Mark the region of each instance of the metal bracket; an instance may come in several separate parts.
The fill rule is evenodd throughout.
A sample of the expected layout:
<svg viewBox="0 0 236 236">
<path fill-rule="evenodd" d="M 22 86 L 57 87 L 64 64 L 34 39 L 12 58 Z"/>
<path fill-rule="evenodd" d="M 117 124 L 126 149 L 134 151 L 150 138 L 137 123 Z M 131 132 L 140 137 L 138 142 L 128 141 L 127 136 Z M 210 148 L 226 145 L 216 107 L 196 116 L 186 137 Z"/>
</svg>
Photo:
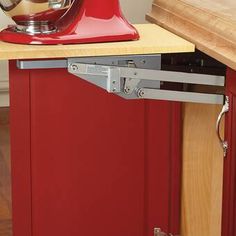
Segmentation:
<svg viewBox="0 0 236 236">
<path fill-rule="evenodd" d="M 218 86 L 223 87 L 225 82 L 224 76 L 219 76 L 199 74 L 178 72 L 162 71 L 161 68 L 161 55 L 157 54 L 151 54 L 149 55 L 113 56 L 95 57 L 90 57 L 72 58 L 60 60 L 46 60 L 26 61 L 18 60 L 17 63 L 18 68 L 23 69 L 68 68 L 69 73 L 87 81 L 104 89 L 110 93 L 114 93 L 126 99 L 156 99 L 172 101 L 193 102 L 215 104 L 223 104 L 224 100 L 224 95 L 222 94 L 202 93 L 183 91 L 164 90 L 160 85 L 164 82 Z"/>
<path fill-rule="evenodd" d="M 161 85 L 164 82 L 217 86 L 224 87 L 225 81 L 225 76 L 219 76 L 199 74 L 178 72 L 162 71 L 161 68 L 161 55 L 157 54 L 151 54 L 149 55 L 136 55 L 93 57 L 72 58 L 59 60 L 25 60 L 17 60 L 17 67 L 20 69 L 38 69 L 61 68 L 67 68 L 68 72 L 97 86 L 109 92 L 120 96 L 126 99 L 152 99 L 187 102 L 193 102 L 215 104 L 224 104 L 224 95 L 222 94 L 202 93 L 183 91 L 164 90 Z M 224 155 L 226 155 L 226 151 L 228 147 L 228 143 L 222 139 L 219 134 L 219 126 L 222 115 L 228 110 L 227 104 L 225 104 L 217 122 L 217 133 L 224 150 Z"/>
<path fill-rule="evenodd" d="M 122 61 L 123 60 L 111 58 L 112 64 L 100 59 L 92 63 L 91 61 L 83 62 L 77 59 L 68 59 L 68 72 L 97 86 L 104 89 L 110 93 L 114 93 L 126 99 L 154 99 L 185 102 L 193 102 L 215 104 L 223 104 L 224 100 L 224 94 L 215 94 L 191 92 L 181 91 L 165 90 L 161 88 L 161 82 L 169 82 L 191 84 L 199 84 L 204 85 L 219 86 L 223 87 L 225 83 L 225 79 L 224 76 L 207 75 L 178 72 L 160 71 L 160 65 L 154 69 L 150 68 L 146 65 L 146 68 L 137 67 L 131 57 L 122 62 L 122 66 L 119 66 L 120 63 L 116 60 Z M 145 57 L 143 57 L 142 61 L 146 61 Z M 105 62 L 102 64 L 98 63 L 100 62 Z"/>
</svg>

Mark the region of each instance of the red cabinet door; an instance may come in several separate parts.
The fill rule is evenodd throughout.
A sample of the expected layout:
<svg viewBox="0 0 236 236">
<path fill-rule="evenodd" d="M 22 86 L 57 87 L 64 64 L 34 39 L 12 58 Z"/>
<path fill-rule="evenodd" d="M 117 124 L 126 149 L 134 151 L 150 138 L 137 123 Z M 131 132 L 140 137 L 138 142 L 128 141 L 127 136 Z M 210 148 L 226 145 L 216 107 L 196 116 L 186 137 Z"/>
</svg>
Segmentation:
<svg viewBox="0 0 236 236">
<path fill-rule="evenodd" d="M 226 89 L 226 93 L 229 98 L 229 111 L 226 115 L 226 139 L 228 143 L 229 147 L 225 160 L 224 167 L 224 176 L 223 199 L 223 212 L 222 221 L 223 219 L 222 228 L 222 236 L 236 236 L 236 71 L 228 68 L 227 72 Z"/>
<path fill-rule="evenodd" d="M 64 69 L 36 70 L 17 70 L 14 60 L 10 64 L 11 110 L 12 169 L 13 187 L 13 226 L 14 236 L 75 236 L 79 235 L 86 236 L 96 235 L 101 236 L 151 236 L 155 227 L 160 227 L 163 231 L 175 234 L 179 233 L 180 200 L 179 195 L 180 191 L 181 141 L 181 132 L 180 105 L 176 103 L 153 101 L 129 101 L 108 93 L 71 75 Z"/>
</svg>

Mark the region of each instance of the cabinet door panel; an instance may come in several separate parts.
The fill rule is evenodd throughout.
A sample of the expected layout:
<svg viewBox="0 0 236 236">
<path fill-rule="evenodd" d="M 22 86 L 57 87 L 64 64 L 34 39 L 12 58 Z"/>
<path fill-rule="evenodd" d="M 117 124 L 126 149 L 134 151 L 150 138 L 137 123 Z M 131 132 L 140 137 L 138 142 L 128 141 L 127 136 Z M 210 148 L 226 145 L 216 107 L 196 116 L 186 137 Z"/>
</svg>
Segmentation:
<svg viewBox="0 0 236 236">
<path fill-rule="evenodd" d="M 38 235 L 82 235 L 86 236 L 93 235 L 141 235 L 144 205 L 144 142 L 144 115 L 137 116 L 133 114 L 144 113 L 145 106 L 143 102 L 124 102 L 123 107 L 120 98 L 108 94 L 94 86 L 90 86 L 85 82 L 73 76 L 70 76 L 63 70 L 57 73 L 47 72 L 45 77 L 45 72 L 31 73 L 31 108 L 32 166 L 32 184 L 33 224 Z"/>
<path fill-rule="evenodd" d="M 128 101 L 111 94 L 71 75 L 65 69 L 53 70 L 30 70 L 29 89 L 29 95 L 30 142 L 25 147 L 30 149 L 30 161 L 31 170 L 30 174 L 31 208 L 31 219 L 33 236 L 66 235 L 70 236 L 77 235 L 89 236 L 93 235 L 114 236 L 153 235 L 153 228 L 158 227 L 175 234 L 179 233 L 180 146 L 180 105 L 175 103 L 151 101 Z M 13 73 L 23 73 L 14 67 L 12 62 L 11 80 L 14 85 L 16 78 Z M 24 235 L 15 223 L 15 235 Z M 11 161 L 20 158 L 20 153 L 15 153 Z M 14 168 L 12 172 L 16 172 L 18 168 L 23 168 L 23 164 Z M 12 117 L 12 122 L 17 122 L 17 118 Z M 14 195 L 17 203 L 18 191 Z M 17 116 L 17 107 L 14 107 L 15 111 L 15 116 Z M 13 221 L 18 222 L 18 214 Z M 18 212 L 17 205 L 13 211 Z M 16 97 L 12 100 L 13 104 Z"/>
</svg>

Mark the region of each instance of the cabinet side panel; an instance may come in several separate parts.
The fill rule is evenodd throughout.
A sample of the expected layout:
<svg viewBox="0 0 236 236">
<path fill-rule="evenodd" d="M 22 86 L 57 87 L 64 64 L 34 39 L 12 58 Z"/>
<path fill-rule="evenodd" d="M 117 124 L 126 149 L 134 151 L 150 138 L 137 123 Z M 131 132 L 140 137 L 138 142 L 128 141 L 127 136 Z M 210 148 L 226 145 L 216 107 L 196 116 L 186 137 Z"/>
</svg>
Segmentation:
<svg viewBox="0 0 236 236">
<path fill-rule="evenodd" d="M 17 70 L 15 61 L 10 61 L 10 122 L 11 156 L 12 182 L 12 197 L 13 219 L 13 232 L 14 236 L 32 236 L 31 231 L 31 171 L 30 138 L 30 80 L 29 71 L 25 70 Z"/>
</svg>

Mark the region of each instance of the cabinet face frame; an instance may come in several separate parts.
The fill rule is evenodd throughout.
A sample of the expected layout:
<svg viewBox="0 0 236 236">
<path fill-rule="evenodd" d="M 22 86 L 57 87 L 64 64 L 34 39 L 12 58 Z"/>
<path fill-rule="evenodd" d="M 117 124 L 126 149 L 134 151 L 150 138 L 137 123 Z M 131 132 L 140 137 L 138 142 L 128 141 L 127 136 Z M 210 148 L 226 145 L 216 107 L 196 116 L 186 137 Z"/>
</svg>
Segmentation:
<svg viewBox="0 0 236 236">
<path fill-rule="evenodd" d="M 32 236 L 32 215 L 31 192 L 31 161 L 30 138 L 30 89 L 30 70 L 19 71 L 17 70 L 15 61 L 10 61 L 9 65 L 10 71 L 10 120 L 10 134 L 11 156 L 12 193 L 13 225 L 13 231 L 14 235 L 19 236 L 23 235 L 28 236 Z"/>
<path fill-rule="evenodd" d="M 236 71 L 235 71 L 227 67 L 226 84 L 226 94 L 229 98 L 229 107 L 230 105 L 229 111 L 226 115 L 225 125 L 226 127 L 225 132 L 225 136 L 229 146 L 226 157 L 224 161 L 224 174 L 223 197 L 223 204 L 222 227 L 222 236 L 236 235 L 236 175 Z"/>
<path fill-rule="evenodd" d="M 47 76 L 48 72 L 40 70 L 20 70 L 16 68 L 16 61 L 10 61 L 11 116 L 11 148 L 13 195 L 13 227 L 14 235 L 19 236 L 31 236 L 36 234 L 33 221 L 34 207 L 32 199 L 32 157 L 33 159 L 32 140 L 32 80 L 37 80 L 39 74 Z M 155 178 L 158 176 L 165 176 L 166 178 L 162 180 L 162 185 L 165 185 L 165 190 L 155 188 L 155 196 L 145 200 L 156 202 L 158 209 L 153 208 L 151 213 L 145 212 L 145 220 L 144 235 L 153 235 L 153 227 L 161 227 L 163 231 L 175 234 L 179 234 L 180 226 L 180 195 L 181 171 L 181 103 L 176 103 L 151 101 L 147 101 L 145 105 L 147 113 L 145 116 L 145 122 L 149 121 L 149 116 L 154 117 L 147 126 L 146 136 L 150 139 L 159 135 L 159 141 L 165 146 L 161 148 L 161 155 L 160 161 L 164 167 L 160 173 L 154 172 L 147 178 L 153 179 L 148 188 L 155 186 Z M 155 108 L 157 103 L 163 106 L 163 112 L 160 121 L 162 120 L 166 125 L 159 124 L 155 117 L 159 117 L 159 110 Z M 155 155 L 160 152 L 158 148 L 159 143 L 150 143 L 151 147 L 150 152 L 154 152 Z M 60 76 L 61 70 L 50 70 L 50 75 L 54 74 Z M 159 194 L 164 201 L 161 206 L 156 198 Z M 157 215 L 159 219 L 160 225 L 152 225 Z M 137 129 L 137 135 L 139 135 L 139 130 Z M 168 142 L 163 142 L 163 140 L 168 140 Z M 155 116 L 150 116 L 151 114 L 155 114 Z M 153 160 L 156 163 L 155 157 Z"/>
</svg>

